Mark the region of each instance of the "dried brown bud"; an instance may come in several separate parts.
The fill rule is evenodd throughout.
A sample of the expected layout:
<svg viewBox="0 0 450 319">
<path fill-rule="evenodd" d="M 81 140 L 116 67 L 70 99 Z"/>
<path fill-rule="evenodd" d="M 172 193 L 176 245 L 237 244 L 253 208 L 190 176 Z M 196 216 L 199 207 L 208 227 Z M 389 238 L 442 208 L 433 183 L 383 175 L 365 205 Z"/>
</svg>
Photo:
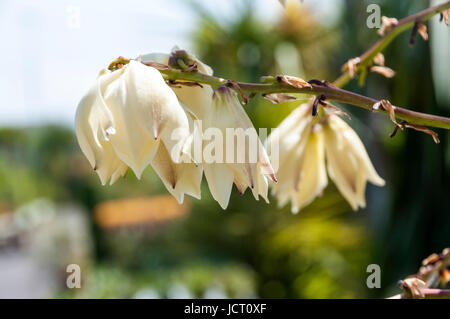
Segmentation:
<svg viewBox="0 0 450 319">
<path fill-rule="evenodd" d="M 428 36 L 427 27 L 423 22 L 417 21 L 417 23 L 416 21 L 412 30 L 410 41 L 410 46 L 413 46 L 415 43 L 417 33 L 419 33 L 424 40 L 426 41 L 428 40 Z"/>
<path fill-rule="evenodd" d="M 438 254 L 434 253 L 433 254 L 429 256 L 425 259 L 422 261 L 422 265 L 424 266 L 435 263 L 436 262 L 440 260 L 440 258 Z"/>
<path fill-rule="evenodd" d="M 342 68 L 342 71 L 348 71 L 349 73 L 350 78 L 354 78 L 355 74 L 356 76 L 356 71 L 359 64 L 360 64 L 361 60 L 358 56 L 357 58 L 353 58 L 349 60 L 348 61 Z"/>
<path fill-rule="evenodd" d="M 282 76 L 277 76 L 276 78 L 278 82 L 286 84 L 296 88 L 306 88 L 304 87 L 312 88 L 311 84 L 300 78 L 292 76 L 284 75 L 280 75 Z"/>
<path fill-rule="evenodd" d="M 373 105 L 372 110 L 377 111 L 380 109 L 380 106 L 386 111 L 389 113 L 391 121 L 398 127 L 401 128 L 403 127 L 398 123 L 397 124 L 395 113 L 395 107 L 387 100 L 381 100 Z"/>
<path fill-rule="evenodd" d="M 374 72 L 382 75 L 387 78 L 391 78 L 395 76 L 396 72 L 388 67 L 382 66 L 372 66 L 370 69 L 371 72 Z"/>
<path fill-rule="evenodd" d="M 411 278 L 407 278 L 401 281 L 399 285 L 401 289 L 403 289 L 408 296 L 409 297 L 415 299 L 421 299 L 426 298 L 421 290 L 427 287 L 425 282 L 417 278 L 413 277 Z"/>
<path fill-rule="evenodd" d="M 417 30 L 419 34 L 420 34 L 424 41 L 427 41 L 429 37 L 428 36 L 427 27 L 424 23 L 420 22 L 419 24 L 418 22 L 418 28 Z"/>
<path fill-rule="evenodd" d="M 381 36 L 383 36 L 388 33 L 398 24 L 398 20 L 395 18 L 391 18 L 384 16 L 382 18 L 382 25 L 380 29 L 376 32 Z"/>
<path fill-rule="evenodd" d="M 446 10 L 442 12 L 441 13 L 441 22 L 443 19 L 445 23 L 448 27 L 448 18 L 450 14 L 450 9 L 449 9 L 447 10 Z"/>
<path fill-rule="evenodd" d="M 385 60 L 384 55 L 380 52 L 373 58 L 373 62 L 378 65 L 380 66 L 384 66 L 385 64 Z"/>
</svg>

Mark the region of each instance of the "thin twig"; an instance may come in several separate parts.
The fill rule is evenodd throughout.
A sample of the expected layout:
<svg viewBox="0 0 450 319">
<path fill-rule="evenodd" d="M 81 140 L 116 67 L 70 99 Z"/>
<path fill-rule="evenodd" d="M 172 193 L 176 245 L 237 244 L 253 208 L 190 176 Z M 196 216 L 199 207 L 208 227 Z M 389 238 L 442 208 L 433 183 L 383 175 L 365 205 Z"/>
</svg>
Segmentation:
<svg viewBox="0 0 450 319">
<path fill-rule="evenodd" d="M 399 21 L 397 25 L 392 27 L 388 33 L 374 44 L 365 52 L 357 58 L 359 62 L 354 71 L 356 73 L 369 65 L 375 56 L 386 48 L 398 35 L 411 28 L 413 28 L 416 22 L 425 22 L 435 15 L 440 13 L 450 8 L 450 0 L 448 2 L 428 8 L 424 10 Z M 350 73 L 353 70 L 346 70 L 340 77 L 333 82 L 333 85 L 337 87 L 342 87 L 352 79 Z"/>
</svg>

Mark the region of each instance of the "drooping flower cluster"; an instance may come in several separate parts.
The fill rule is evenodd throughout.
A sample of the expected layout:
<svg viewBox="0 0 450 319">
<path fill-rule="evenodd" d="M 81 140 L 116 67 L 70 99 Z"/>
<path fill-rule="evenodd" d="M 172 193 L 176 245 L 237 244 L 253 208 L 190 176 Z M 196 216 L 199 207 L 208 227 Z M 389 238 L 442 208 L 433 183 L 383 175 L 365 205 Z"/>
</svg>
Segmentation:
<svg viewBox="0 0 450 319">
<path fill-rule="evenodd" d="M 158 70 L 152 67 L 156 63 L 172 66 L 182 60 L 182 67 L 193 68 L 206 75 L 212 75 L 212 69 L 184 51 L 176 50 L 170 54 L 148 54 L 122 64 L 111 71 L 102 71 L 94 84 L 80 102 L 77 110 L 75 128 L 80 147 L 103 184 L 112 184 L 130 168 L 139 179 L 145 168 L 151 165 L 169 191 L 181 204 L 186 194 L 200 199 L 200 185 L 204 174 L 213 198 L 226 210 L 234 184 L 242 194 L 249 188 L 257 201 L 260 196 L 268 203 L 268 176 L 276 183 L 275 173 L 268 155 L 251 121 L 244 110 L 235 91 L 225 86 L 214 89 L 208 85 L 182 85 L 186 83 L 167 82 Z M 294 110 L 269 137 L 266 147 L 272 151 L 272 163 L 277 164 L 278 183 L 273 184 L 273 193 L 281 205 L 292 202 L 292 211 L 297 212 L 321 194 L 328 183 L 327 173 L 353 209 L 365 206 L 365 189 L 367 181 L 380 186 L 384 184 L 384 180 L 378 176 L 359 137 L 338 115 L 324 107 L 318 116 L 312 116 L 313 99 Z"/>
<path fill-rule="evenodd" d="M 102 184 L 113 183 L 127 172 L 129 166 L 139 179 L 147 165 L 151 165 L 157 173 L 170 193 L 181 203 L 185 193 L 200 199 L 200 185 L 204 171 L 213 198 L 225 209 L 228 205 L 230 194 L 234 183 L 242 194 L 249 187 L 255 198 L 263 197 L 267 201 L 268 184 L 267 176 L 275 176 L 264 147 L 258 137 L 252 123 L 243 109 L 235 92 L 228 88 L 222 86 L 215 91 L 208 85 L 172 87 L 168 86 L 158 70 L 140 62 L 156 62 L 169 64 L 170 55 L 150 54 L 141 57 L 139 62 L 133 60 L 114 71 L 104 71 L 78 105 L 75 124 L 77 136 L 81 149 L 100 178 Z M 203 129 L 216 128 L 221 136 L 226 135 L 228 140 L 218 142 L 214 140 L 213 147 L 205 141 Z M 253 161 L 249 159 L 251 150 L 248 144 L 238 147 L 235 141 L 252 137 L 256 137 L 256 155 Z M 244 161 L 227 161 L 223 158 L 217 158 L 217 154 L 226 154 L 229 142 L 233 142 L 231 147 L 234 155 Z M 199 71 L 206 74 L 212 74 L 211 68 L 185 53 L 186 58 L 194 61 Z M 200 145 L 201 159 L 195 157 L 195 144 Z M 209 150 L 213 161 L 203 158 L 203 154 Z M 234 134 L 229 139 L 226 130 L 234 127 Z"/>
<path fill-rule="evenodd" d="M 295 109 L 271 134 L 268 139 L 268 145 L 279 143 L 279 168 L 277 172 L 278 183 L 273 186 L 273 194 L 278 199 L 280 206 L 284 206 L 290 199 L 292 212 L 296 213 L 313 201 L 316 197 L 321 195 L 328 183 L 327 173 L 336 185 L 338 189 L 354 210 L 365 206 L 365 190 L 367 181 L 379 186 L 383 186 L 385 182 L 376 172 L 370 160 L 363 144 L 354 130 L 334 111 L 324 110 L 323 116 L 315 117 L 311 115 L 313 99 Z"/>
</svg>

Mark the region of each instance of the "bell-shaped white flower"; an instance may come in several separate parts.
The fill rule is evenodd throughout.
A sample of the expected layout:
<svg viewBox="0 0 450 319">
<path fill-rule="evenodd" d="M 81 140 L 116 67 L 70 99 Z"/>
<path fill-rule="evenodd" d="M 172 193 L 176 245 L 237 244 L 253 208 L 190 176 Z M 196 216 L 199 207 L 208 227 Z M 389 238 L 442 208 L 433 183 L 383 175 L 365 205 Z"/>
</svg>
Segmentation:
<svg viewBox="0 0 450 319">
<path fill-rule="evenodd" d="M 159 71 L 135 61 L 131 61 L 128 65 L 113 73 L 119 72 L 117 78 L 100 87 L 100 93 L 105 104 L 112 114 L 114 120 L 113 133 L 108 135 L 111 143 L 118 156 L 131 167 L 139 178 L 146 166 L 150 163 L 159 142 L 163 142 L 169 151 L 179 142 L 171 138 L 173 129 L 184 130 L 184 140 L 189 136 L 189 125 L 187 117 L 176 96 L 166 84 Z"/>
<path fill-rule="evenodd" d="M 292 212 L 296 213 L 314 200 L 317 196 L 321 195 L 328 182 L 326 174 L 323 130 L 321 124 L 314 124 L 311 114 L 312 103 L 304 103 L 292 112 L 270 135 L 267 142 L 269 150 L 273 149 L 273 144 L 278 142 L 278 148 L 274 149 L 279 150 L 278 159 L 278 172 L 277 170 L 278 183 L 272 186 L 273 195 L 278 199 L 279 206 L 284 206 L 289 200 L 292 203 L 291 208 Z M 271 158 L 273 163 L 277 160 Z"/>
<path fill-rule="evenodd" d="M 202 173 L 201 168 L 196 168 L 189 174 L 185 174 L 183 169 L 184 163 L 177 164 L 183 152 L 171 152 L 176 146 L 187 141 L 191 133 L 188 118 L 173 91 L 168 87 L 159 71 L 136 61 L 131 62 L 115 72 L 105 72 L 99 76 L 96 82 L 79 104 L 76 117 L 76 132 L 79 143 L 83 152 L 99 175 L 103 184 L 109 179 L 113 182 L 125 172 L 127 167 L 131 167 L 138 179 L 147 165 L 152 164 L 158 170 L 161 166 L 158 161 L 165 149 L 169 155 L 164 157 L 165 162 L 170 161 L 176 168 L 177 173 L 169 178 L 167 174 L 159 174 L 171 193 L 176 192 L 178 201 L 182 201 L 184 192 L 199 196 L 200 186 L 199 181 L 195 191 L 188 182 L 184 184 L 186 178 L 193 177 L 195 183 L 201 179 Z M 172 134 L 175 129 L 178 133 L 177 139 L 173 139 Z M 183 185 L 189 185 L 186 190 Z"/>
<path fill-rule="evenodd" d="M 272 186 L 274 196 L 278 199 L 279 205 L 283 206 L 291 200 L 291 208 L 294 214 L 313 201 L 316 197 L 321 195 L 328 183 L 326 174 L 326 170 L 341 193 L 355 211 L 359 207 L 365 207 L 365 191 L 367 180 L 378 186 L 384 186 L 384 181 L 376 172 L 361 141 L 354 130 L 336 114 L 325 112 L 316 117 L 312 116 L 313 99 L 301 105 L 290 114 L 271 134 L 268 139 L 268 149 L 272 149 L 273 143 L 278 143 L 279 157 L 277 174 L 278 178 L 278 183 Z"/>
<path fill-rule="evenodd" d="M 328 118 L 324 128 L 328 173 L 345 199 L 349 202 L 354 211 L 361 207 L 365 207 L 365 192 L 367 181 L 369 181 L 375 185 L 380 186 L 384 186 L 385 182 L 378 174 L 372 164 L 364 146 L 357 134 L 350 126 L 337 115 L 331 114 Z"/>
<path fill-rule="evenodd" d="M 235 92 L 227 87 L 220 87 L 214 94 L 212 106 L 202 119 L 205 132 L 209 129 L 216 129 L 222 139 L 220 143 L 214 144 L 214 152 L 208 153 L 212 140 L 208 141 L 209 136 L 203 135 L 203 164 L 205 176 L 214 199 L 225 209 L 228 205 L 233 183 L 237 186 L 238 190 L 242 193 L 248 188 L 250 188 L 256 200 L 262 197 L 267 201 L 268 184 L 266 174 L 275 180 L 274 172 L 266 152 L 249 117 L 243 109 Z M 206 158 L 208 154 L 212 154 L 213 160 Z"/>
</svg>

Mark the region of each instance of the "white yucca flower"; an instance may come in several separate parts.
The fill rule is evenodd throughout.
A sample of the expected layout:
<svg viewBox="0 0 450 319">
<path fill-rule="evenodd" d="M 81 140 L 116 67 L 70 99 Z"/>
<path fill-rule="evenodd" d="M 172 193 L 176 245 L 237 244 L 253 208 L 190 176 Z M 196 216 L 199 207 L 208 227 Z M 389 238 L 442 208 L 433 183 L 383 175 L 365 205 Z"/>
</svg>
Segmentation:
<svg viewBox="0 0 450 319">
<path fill-rule="evenodd" d="M 212 196 L 224 210 L 228 206 L 231 190 L 234 182 L 240 192 L 244 193 L 247 188 L 251 188 L 253 195 L 257 199 L 261 196 L 267 201 L 268 184 L 266 175 L 270 175 L 274 181 L 275 176 L 264 147 L 259 139 L 251 121 L 243 109 L 235 92 L 222 86 L 215 92 L 211 86 L 203 84 L 200 86 L 176 86 L 172 88 L 181 103 L 194 114 L 194 117 L 202 122 L 202 132 L 212 127 L 220 130 L 223 137 L 226 137 L 226 129 L 243 129 L 237 133 L 236 139 L 240 139 L 246 130 L 252 131 L 251 135 L 256 136 L 256 160 L 250 164 L 248 144 L 242 149 L 233 149 L 236 158 L 240 156 L 246 159 L 246 163 L 227 163 L 224 157 L 220 163 L 202 159 L 204 173 Z M 209 75 L 213 74 L 212 69 L 185 51 L 175 48 L 171 55 L 155 53 L 142 55 L 140 59 L 144 62 L 156 62 L 169 65 L 171 58 L 179 54 L 195 63 L 199 72 Z M 227 143 L 224 139 L 220 146 L 223 147 L 222 152 L 225 158 Z M 202 151 L 209 142 L 202 139 Z"/>
<path fill-rule="evenodd" d="M 309 102 L 302 104 L 289 115 L 271 134 L 268 139 L 268 148 L 274 143 L 278 143 L 279 147 L 278 183 L 272 186 L 274 196 L 278 199 L 279 205 L 284 206 L 290 199 L 292 212 L 296 213 L 313 201 L 316 197 L 321 195 L 327 184 L 326 167 L 331 178 L 341 193 L 354 210 L 365 206 L 365 189 L 367 181 L 379 186 L 384 186 L 384 181 L 376 172 L 359 137 L 347 123 L 334 113 L 313 117 L 311 113 L 313 100 Z"/>
<path fill-rule="evenodd" d="M 338 116 L 332 113 L 328 118 L 324 127 L 326 153 L 328 173 L 345 199 L 349 202 L 353 210 L 366 206 L 365 197 L 365 193 L 366 185 L 368 181 L 377 186 L 384 186 L 385 182 L 378 174 L 372 164 L 365 148 L 359 137 L 353 129 L 344 121 Z"/>
<path fill-rule="evenodd" d="M 268 182 L 266 176 L 270 176 L 274 181 L 276 181 L 273 169 L 271 165 L 267 154 L 250 119 L 243 109 L 235 92 L 227 87 L 221 87 L 214 93 L 213 102 L 211 108 L 205 115 L 202 123 L 207 128 L 215 128 L 219 129 L 224 137 L 222 155 L 222 161 L 210 163 L 205 158 L 204 168 L 204 172 L 211 192 L 216 201 L 225 209 L 227 207 L 233 184 L 234 183 L 241 194 L 249 187 L 257 201 L 261 195 L 268 203 Z M 227 134 L 227 129 L 232 129 L 233 135 Z M 228 156 L 233 159 L 230 161 L 225 158 Z M 216 146 L 214 152 L 218 151 Z"/>
<path fill-rule="evenodd" d="M 159 71 L 135 61 L 131 61 L 127 64 L 114 72 L 106 71 L 102 72 L 94 84 L 80 102 L 76 113 L 75 126 L 77 138 L 81 148 L 91 165 L 97 172 L 103 184 L 116 182 L 117 178 L 124 175 L 129 166 L 139 178 L 148 164 L 153 166 L 169 191 L 182 203 L 184 193 L 200 197 L 200 183 L 202 175 L 201 168 L 191 164 L 178 163 L 182 152 L 169 152 L 181 141 L 188 140 L 190 135 L 189 120 L 173 91 L 167 86 Z M 172 133 L 176 128 L 178 133 L 178 140 L 172 139 Z"/>
</svg>

